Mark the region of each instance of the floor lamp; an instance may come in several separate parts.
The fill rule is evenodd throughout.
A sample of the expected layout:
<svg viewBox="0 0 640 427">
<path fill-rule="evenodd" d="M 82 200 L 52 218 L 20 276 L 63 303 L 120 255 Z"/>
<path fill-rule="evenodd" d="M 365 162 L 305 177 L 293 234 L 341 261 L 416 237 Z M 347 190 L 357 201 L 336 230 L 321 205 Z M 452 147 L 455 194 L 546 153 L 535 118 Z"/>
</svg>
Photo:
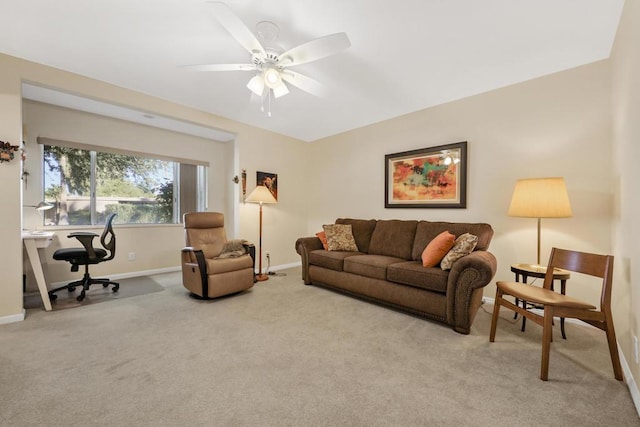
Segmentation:
<svg viewBox="0 0 640 427">
<path fill-rule="evenodd" d="M 262 217 L 263 213 L 262 208 L 263 204 L 268 203 L 273 204 L 277 203 L 277 201 L 267 187 L 259 185 L 248 196 L 245 201 L 251 203 L 259 203 L 260 207 L 259 224 L 259 271 L 256 277 L 257 281 L 263 281 L 268 280 L 268 275 L 263 273 L 262 266 Z"/>
<path fill-rule="evenodd" d="M 513 193 L 508 215 L 518 217 L 537 218 L 537 266 L 540 266 L 541 226 L 541 218 L 566 218 L 572 216 L 572 211 L 566 188 L 564 179 L 560 177 L 553 177 L 551 178 L 543 178 L 521 179 L 517 181 Z"/>
</svg>

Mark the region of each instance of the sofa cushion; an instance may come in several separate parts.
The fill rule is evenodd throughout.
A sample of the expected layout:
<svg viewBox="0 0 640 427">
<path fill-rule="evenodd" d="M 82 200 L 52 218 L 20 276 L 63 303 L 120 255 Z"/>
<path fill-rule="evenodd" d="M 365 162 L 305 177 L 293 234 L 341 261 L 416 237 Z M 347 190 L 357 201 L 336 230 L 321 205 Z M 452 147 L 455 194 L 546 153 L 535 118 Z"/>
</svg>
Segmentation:
<svg viewBox="0 0 640 427">
<path fill-rule="evenodd" d="M 315 250 L 310 252 L 309 257 L 309 264 L 318 266 L 341 272 L 343 269 L 343 262 L 345 258 L 354 256 L 355 255 L 361 255 L 361 252 L 345 252 L 335 251 Z"/>
<path fill-rule="evenodd" d="M 378 279 L 382 280 L 386 280 L 387 270 L 388 266 L 399 262 L 403 262 L 405 260 L 399 258 L 379 255 L 367 255 L 358 255 L 347 258 L 344 262 L 344 271 L 366 277 Z"/>
<path fill-rule="evenodd" d="M 226 258 L 206 259 L 207 267 L 207 273 L 211 275 L 235 271 L 245 268 L 253 268 L 253 263 L 252 258 L 248 255 L 243 255 L 238 257 L 232 258 Z"/>
<path fill-rule="evenodd" d="M 334 222 L 337 224 L 348 224 L 352 226 L 352 232 L 357 246 L 360 252 L 368 253 L 372 234 L 377 222 L 375 219 L 370 220 L 366 220 L 346 218 L 339 218 Z"/>
<path fill-rule="evenodd" d="M 408 261 L 390 265 L 387 269 L 387 280 L 393 282 L 442 293 L 446 293 L 448 277 L 448 272 L 436 267 L 426 268 L 421 265 L 421 261 Z"/>
<path fill-rule="evenodd" d="M 449 270 L 456 261 L 469 254 L 476 248 L 478 237 L 469 233 L 466 233 L 459 236 L 455 241 L 454 245 L 441 261 L 441 266 L 442 270 Z"/>
<path fill-rule="evenodd" d="M 351 225 L 335 224 L 330 224 L 328 225 L 323 225 L 324 232 L 325 232 L 328 244 L 328 251 L 359 251 L 352 233 L 352 229 Z"/>
<path fill-rule="evenodd" d="M 448 231 L 444 231 L 434 238 L 426 247 L 422 253 L 421 258 L 423 267 L 433 267 L 438 266 L 443 258 L 453 246 L 455 241 L 455 236 Z"/>
<path fill-rule="evenodd" d="M 368 253 L 370 254 L 387 256 L 410 260 L 412 255 L 412 249 L 417 225 L 419 221 L 407 220 L 379 220 L 373 232 Z M 428 242 L 425 242 L 420 251 L 421 253 Z"/>
<path fill-rule="evenodd" d="M 476 250 L 488 250 L 494 231 L 490 225 L 485 223 L 460 223 L 440 222 L 420 221 L 417 226 L 412 251 L 411 259 L 420 261 L 422 252 L 427 245 L 437 236 L 444 231 L 448 231 L 457 237 L 465 233 L 469 233 L 478 236 L 478 242 L 476 246 Z"/>
</svg>

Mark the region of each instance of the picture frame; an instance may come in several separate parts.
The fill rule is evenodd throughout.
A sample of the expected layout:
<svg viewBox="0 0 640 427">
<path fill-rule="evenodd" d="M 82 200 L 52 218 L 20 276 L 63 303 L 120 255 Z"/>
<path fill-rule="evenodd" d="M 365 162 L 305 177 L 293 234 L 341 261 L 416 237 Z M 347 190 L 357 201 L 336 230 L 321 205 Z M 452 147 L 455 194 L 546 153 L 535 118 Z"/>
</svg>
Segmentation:
<svg viewBox="0 0 640 427">
<path fill-rule="evenodd" d="M 431 147 L 385 155 L 385 208 L 466 208 L 467 154 L 467 141 Z"/>
<path fill-rule="evenodd" d="M 278 187 L 277 174 L 275 173 L 256 171 L 256 181 L 257 185 L 263 185 L 267 187 L 270 191 L 276 200 L 278 200 Z"/>
</svg>

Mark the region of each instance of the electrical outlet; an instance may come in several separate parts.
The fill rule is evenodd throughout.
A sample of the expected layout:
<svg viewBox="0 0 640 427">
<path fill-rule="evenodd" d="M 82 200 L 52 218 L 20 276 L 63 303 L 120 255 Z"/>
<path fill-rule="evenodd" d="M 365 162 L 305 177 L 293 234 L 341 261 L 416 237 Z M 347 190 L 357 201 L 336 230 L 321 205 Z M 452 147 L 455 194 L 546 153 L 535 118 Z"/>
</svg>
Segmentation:
<svg viewBox="0 0 640 427">
<path fill-rule="evenodd" d="M 638 337 L 636 336 L 635 335 L 633 340 L 634 342 L 634 350 L 635 362 L 636 364 L 640 363 L 639 360 L 639 348 Z"/>
<path fill-rule="evenodd" d="M 266 252 L 266 259 L 269 260 L 270 260 L 270 253 L 268 252 Z"/>
<path fill-rule="evenodd" d="M 128 259 L 129 261 L 133 261 L 136 259 L 136 255 L 135 252 L 129 252 L 128 255 Z"/>
</svg>

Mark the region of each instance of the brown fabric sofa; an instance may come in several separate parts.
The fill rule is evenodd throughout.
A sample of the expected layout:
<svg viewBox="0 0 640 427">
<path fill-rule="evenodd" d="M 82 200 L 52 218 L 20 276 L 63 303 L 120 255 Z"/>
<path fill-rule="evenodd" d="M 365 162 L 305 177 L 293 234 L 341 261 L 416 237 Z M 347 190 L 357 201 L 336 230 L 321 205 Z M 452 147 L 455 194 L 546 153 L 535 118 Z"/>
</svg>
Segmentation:
<svg viewBox="0 0 640 427">
<path fill-rule="evenodd" d="M 450 325 L 459 333 L 468 334 L 476 313 L 481 304 L 483 289 L 494 277 L 497 265 L 495 257 L 487 250 L 493 235 L 493 228 L 487 223 L 457 223 L 402 220 L 367 220 L 343 218 L 336 220 L 336 224 L 350 224 L 359 252 L 326 251 L 318 237 L 299 238 L 296 242 L 296 250 L 302 260 L 302 277 L 305 284 L 323 286 Z M 456 236 L 469 232 L 479 238 L 475 251 L 454 262 L 450 271 L 444 271 L 440 267 L 426 268 L 422 266 L 421 255 L 424 249 L 431 240 L 443 231 L 448 231 Z"/>
</svg>

